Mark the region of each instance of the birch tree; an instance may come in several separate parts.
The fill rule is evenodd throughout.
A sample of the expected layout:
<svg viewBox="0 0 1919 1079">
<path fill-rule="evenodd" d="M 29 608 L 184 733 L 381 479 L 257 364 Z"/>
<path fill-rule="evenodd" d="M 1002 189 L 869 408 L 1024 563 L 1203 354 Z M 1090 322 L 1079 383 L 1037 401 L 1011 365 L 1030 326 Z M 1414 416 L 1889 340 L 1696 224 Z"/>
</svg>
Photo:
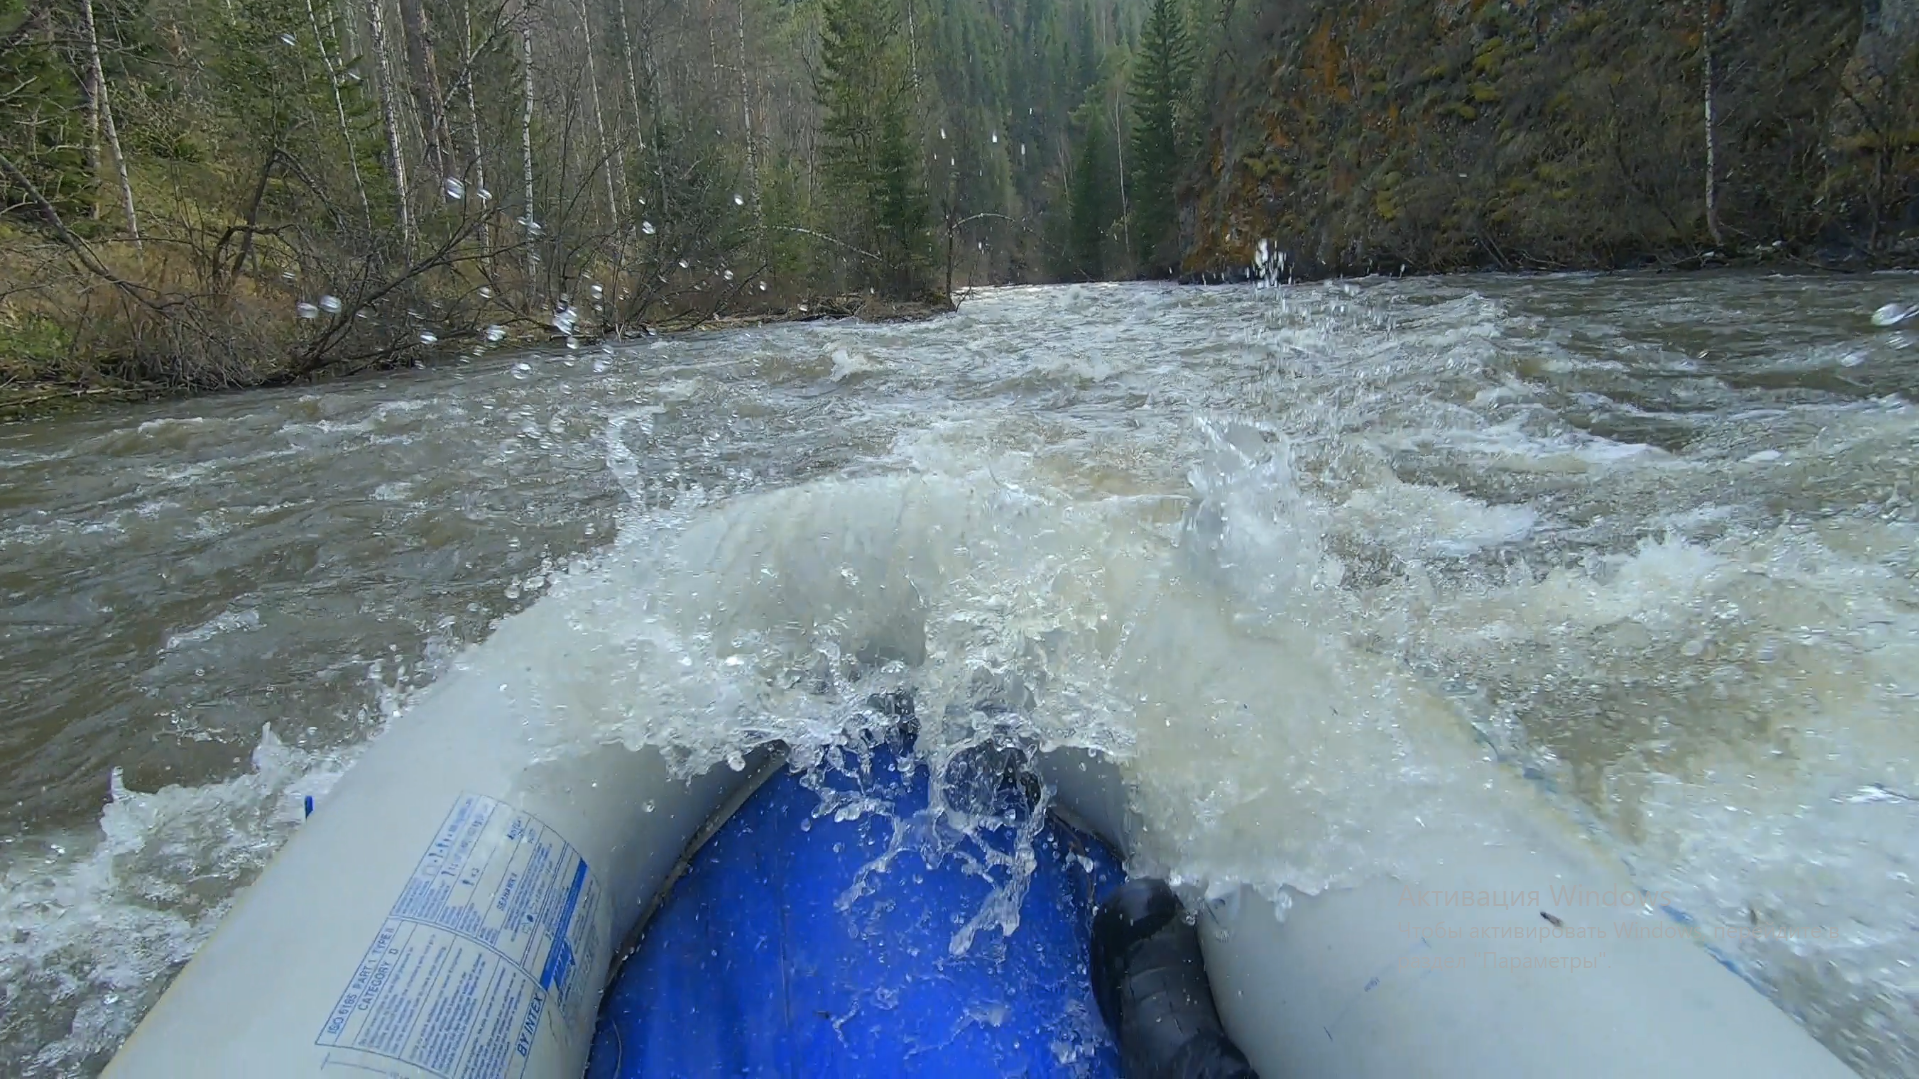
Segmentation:
<svg viewBox="0 0 1919 1079">
<path fill-rule="evenodd" d="M 141 239 L 133 192 L 126 159 L 119 137 L 101 61 L 99 41 L 92 0 L 81 0 L 91 77 L 92 105 L 105 134 L 115 165 L 129 235 L 136 248 L 141 248 Z M 93 156 L 98 160 L 97 149 Z"/>
<path fill-rule="evenodd" d="M 383 0 L 366 0 L 365 4 L 377 94 L 387 145 L 388 167 L 394 190 L 396 212 L 404 250 L 409 253 L 416 247 L 416 235 L 411 211 L 406 159 L 396 105 L 394 80 L 389 59 L 383 12 Z"/>
</svg>

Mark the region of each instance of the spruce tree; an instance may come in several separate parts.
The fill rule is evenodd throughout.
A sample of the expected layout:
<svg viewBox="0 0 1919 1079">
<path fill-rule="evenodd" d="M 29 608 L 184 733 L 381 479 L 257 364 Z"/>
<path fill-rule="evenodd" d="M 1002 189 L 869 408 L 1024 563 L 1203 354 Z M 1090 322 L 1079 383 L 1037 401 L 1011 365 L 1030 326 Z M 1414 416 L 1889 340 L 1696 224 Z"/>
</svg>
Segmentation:
<svg viewBox="0 0 1919 1079">
<path fill-rule="evenodd" d="M 1114 148 L 1100 101 L 1094 99 L 1076 111 L 1081 131 L 1068 192 L 1069 226 L 1067 238 L 1069 273 L 1083 279 L 1098 280 L 1105 276 L 1104 245 L 1108 227 L 1119 215 Z"/>
<path fill-rule="evenodd" d="M 1176 195 L 1179 177 L 1185 168 L 1187 136 L 1184 110 L 1192 73 L 1192 51 L 1179 0 L 1154 0 L 1141 34 L 1131 82 L 1133 126 L 1129 159 L 1132 232 L 1142 270 L 1152 275 L 1176 270 L 1179 261 Z"/>
<path fill-rule="evenodd" d="M 822 68 L 816 90 L 825 113 L 823 157 L 827 175 L 835 181 L 858 236 L 879 261 L 868 280 L 895 296 L 911 295 L 922 287 L 929 256 L 927 233 L 928 199 L 920 174 L 907 49 L 899 0 L 824 0 Z"/>
</svg>

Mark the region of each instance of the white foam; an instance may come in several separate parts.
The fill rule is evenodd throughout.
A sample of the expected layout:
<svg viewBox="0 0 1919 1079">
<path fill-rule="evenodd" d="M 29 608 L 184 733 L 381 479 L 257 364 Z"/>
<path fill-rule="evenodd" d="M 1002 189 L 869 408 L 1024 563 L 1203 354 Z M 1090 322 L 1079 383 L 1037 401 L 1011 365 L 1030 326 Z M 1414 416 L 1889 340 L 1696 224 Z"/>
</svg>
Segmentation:
<svg viewBox="0 0 1919 1079">
<path fill-rule="evenodd" d="M 299 820 L 304 795 L 324 796 L 353 754 L 311 754 L 286 746 L 267 728 L 253 753 L 251 771 L 224 782 L 194 787 L 170 786 L 148 794 L 128 789 L 115 771 L 98 835 L 13 852 L 0 870 L 0 983 L 9 1012 L 34 1015 L 38 1025 L 65 1016 L 66 1032 L 42 1046 L 28 1066 L 54 1075 L 98 1068 L 104 1054 L 118 1045 L 176 967 L 187 960 L 216 925 L 235 891 L 256 874 Z"/>
<path fill-rule="evenodd" d="M 858 376 L 884 371 L 885 365 L 864 353 L 841 346 L 831 353 L 832 367 L 827 380 L 834 382 L 845 382 Z"/>
<path fill-rule="evenodd" d="M 249 607 L 223 611 L 208 621 L 185 631 L 169 635 L 162 647 L 162 652 L 171 652 L 188 645 L 203 643 L 219 635 L 256 629 L 260 624 L 260 616 L 257 609 Z"/>
<path fill-rule="evenodd" d="M 1339 525 L 1365 534 L 1369 540 L 1383 543 L 1397 553 L 1449 558 L 1464 557 L 1486 548 L 1517 542 L 1529 536 L 1538 524 L 1537 512 L 1526 506 L 1493 506 L 1443 489 L 1395 482 L 1388 485 L 1355 491 L 1339 509 Z"/>
</svg>

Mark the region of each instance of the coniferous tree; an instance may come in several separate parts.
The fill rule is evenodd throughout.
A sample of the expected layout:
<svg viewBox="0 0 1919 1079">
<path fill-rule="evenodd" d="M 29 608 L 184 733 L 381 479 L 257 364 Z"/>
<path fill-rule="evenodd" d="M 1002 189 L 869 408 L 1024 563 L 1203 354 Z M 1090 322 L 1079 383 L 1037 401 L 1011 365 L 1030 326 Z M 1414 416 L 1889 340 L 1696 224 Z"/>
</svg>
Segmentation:
<svg viewBox="0 0 1919 1079">
<path fill-rule="evenodd" d="M 1104 117 L 1104 101 L 1092 100 L 1076 111 L 1081 132 L 1068 194 L 1069 226 L 1067 240 L 1069 273 L 1088 280 L 1098 280 L 1105 276 L 1104 247 L 1108 228 L 1119 215 L 1114 145 Z"/>
<path fill-rule="evenodd" d="M 824 162 L 828 176 L 835 181 L 857 234 L 877 262 L 870 279 L 894 295 L 908 295 L 920 288 L 929 255 L 927 241 L 928 200 L 919 170 L 917 133 L 913 128 L 912 89 L 902 14 L 897 0 L 829 0 L 823 5 L 822 70 L 817 90 L 823 108 Z"/>
<path fill-rule="evenodd" d="M 1192 50 L 1179 0 L 1154 0 L 1141 34 L 1130 88 L 1134 120 L 1129 158 L 1132 235 L 1143 271 L 1160 274 L 1176 269 L 1180 259 L 1176 197 L 1179 177 L 1187 164 L 1186 148 L 1190 143 L 1184 110 L 1192 73 Z"/>
</svg>

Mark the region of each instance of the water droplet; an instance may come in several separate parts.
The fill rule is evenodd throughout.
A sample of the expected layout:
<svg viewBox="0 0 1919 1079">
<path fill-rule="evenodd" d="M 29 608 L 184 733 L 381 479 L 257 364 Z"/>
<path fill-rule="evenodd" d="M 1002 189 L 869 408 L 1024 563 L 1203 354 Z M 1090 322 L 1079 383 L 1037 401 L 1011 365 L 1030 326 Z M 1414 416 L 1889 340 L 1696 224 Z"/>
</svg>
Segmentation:
<svg viewBox="0 0 1919 1079">
<path fill-rule="evenodd" d="M 681 269 L 685 269 L 689 268 L 688 260 L 683 259 L 678 260 L 678 265 Z"/>
<path fill-rule="evenodd" d="M 482 187 L 477 190 L 476 194 L 479 199 L 483 201 L 490 201 L 492 197 L 490 190 Z"/>
<path fill-rule="evenodd" d="M 517 380 L 523 381 L 531 377 L 532 369 L 530 363 L 522 362 L 515 365 L 513 369 L 513 377 Z"/>
<path fill-rule="evenodd" d="M 758 286 L 759 290 L 763 292 L 767 291 L 768 287 L 766 281 L 759 281 Z"/>
<path fill-rule="evenodd" d="M 307 320 L 313 319 L 318 316 L 319 310 L 314 304 L 306 302 L 299 302 L 296 307 L 296 313 L 299 318 Z"/>
<path fill-rule="evenodd" d="M 497 324 L 491 324 L 484 329 L 483 335 L 488 342 L 495 343 L 503 339 L 506 334 L 506 330 L 504 326 Z"/>
<path fill-rule="evenodd" d="M 447 197 L 452 200 L 458 200 L 463 198 L 465 194 L 465 187 L 463 182 L 457 178 L 449 176 L 444 179 L 444 190 Z"/>
<path fill-rule="evenodd" d="M 724 271 L 723 272 L 723 279 L 730 282 L 734 279 L 734 273 L 729 269 Z"/>
<path fill-rule="evenodd" d="M 492 298 L 494 294 L 492 288 L 483 285 L 478 291 L 479 296 L 484 299 L 488 299 Z"/>
<path fill-rule="evenodd" d="M 430 345 L 438 342 L 437 335 L 430 331 L 421 331 L 418 336 L 419 342 Z"/>
<path fill-rule="evenodd" d="M 946 140 L 948 137 L 946 129 L 942 126 L 939 133 L 942 140 Z"/>
<path fill-rule="evenodd" d="M 298 276 L 295 270 L 290 269 L 282 271 L 281 276 L 282 280 L 288 282 L 296 281 Z"/>
<path fill-rule="evenodd" d="M 596 299 L 602 298 L 603 294 L 603 286 L 597 284 L 591 285 L 591 294 Z"/>
<path fill-rule="evenodd" d="M 990 134 L 990 140 L 993 144 L 997 144 L 999 140 L 996 130 Z"/>
<path fill-rule="evenodd" d="M 337 313 L 341 311 L 342 307 L 342 303 L 338 297 L 329 294 L 322 296 L 319 302 L 320 308 L 329 313 Z"/>
<path fill-rule="evenodd" d="M 736 193 L 733 196 L 734 205 L 739 206 L 744 206 L 744 199 L 742 195 Z"/>
<path fill-rule="evenodd" d="M 646 235 L 654 235 L 656 232 L 656 228 L 650 220 L 643 220 L 641 224 L 642 232 Z"/>
<path fill-rule="evenodd" d="M 577 313 L 567 304 L 563 302 L 556 308 L 553 318 L 552 324 L 557 331 L 564 335 L 572 335 L 577 325 Z"/>
<path fill-rule="evenodd" d="M 279 38 L 285 45 L 292 46 L 297 44 L 295 36 L 290 33 L 282 33 Z"/>
</svg>

